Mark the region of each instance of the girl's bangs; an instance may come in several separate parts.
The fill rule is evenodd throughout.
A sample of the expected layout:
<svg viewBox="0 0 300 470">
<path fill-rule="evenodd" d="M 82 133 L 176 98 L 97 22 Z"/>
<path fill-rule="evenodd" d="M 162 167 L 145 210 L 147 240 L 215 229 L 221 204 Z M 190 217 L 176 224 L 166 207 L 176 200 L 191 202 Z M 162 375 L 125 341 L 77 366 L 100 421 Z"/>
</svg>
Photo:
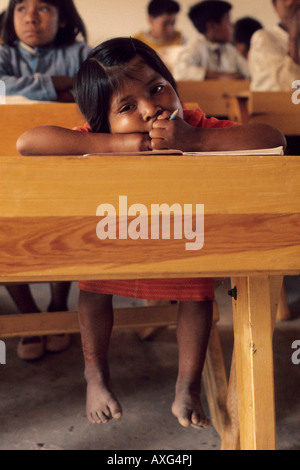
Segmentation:
<svg viewBox="0 0 300 470">
<path fill-rule="evenodd" d="M 49 4 L 58 8 L 59 10 L 60 8 L 60 4 L 62 3 L 58 0 L 43 0 L 43 2 Z M 24 0 L 13 0 L 13 6 L 24 3 Z"/>
</svg>

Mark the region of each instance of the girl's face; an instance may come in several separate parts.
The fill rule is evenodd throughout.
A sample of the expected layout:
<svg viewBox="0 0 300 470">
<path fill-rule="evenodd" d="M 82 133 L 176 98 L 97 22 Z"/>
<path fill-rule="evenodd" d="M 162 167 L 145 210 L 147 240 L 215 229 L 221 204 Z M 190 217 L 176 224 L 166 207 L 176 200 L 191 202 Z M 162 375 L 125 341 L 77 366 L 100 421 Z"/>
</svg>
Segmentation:
<svg viewBox="0 0 300 470">
<path fill-rule="evenodd" d="M 182 107 L 178 96 L 169 82 L 147 64 L 139 57 L 135 57 L 130 63 L 130 67 L 134 70 L 134 79 L 127 78 L 122 89 L 113 94 L 108 118 L 112 133 L 148 133 L 152 128 L 153 123 L 165 110 L 170 116 L 174 110 L 179 109 L 178 117 L 183 117 Z"/>
<path fill-rule="evenodd" d="M 56 37 L 59 27 L 63 26 L 59 21 L 59 12 L 57 7 L 39 0 L 25 0 L 16 5 L 14 9 L 14 26 L 17 37 L 26 44 L 32 47 L 44 47 L 53 43 Z"/>
</svg>

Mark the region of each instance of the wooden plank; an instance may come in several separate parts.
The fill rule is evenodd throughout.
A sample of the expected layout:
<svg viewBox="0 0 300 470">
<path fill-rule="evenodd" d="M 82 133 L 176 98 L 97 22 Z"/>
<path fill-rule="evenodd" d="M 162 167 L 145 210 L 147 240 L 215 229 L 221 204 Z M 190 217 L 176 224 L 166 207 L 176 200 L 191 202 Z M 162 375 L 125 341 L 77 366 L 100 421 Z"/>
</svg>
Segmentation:
<svg viewBox="0 0 300 470">
<path fill-rule="evenodd" d="M 225 421 L 223 428 L 222 437 L 221 450 L 225 450 L 229 451 L 236 450 L 240 450 L 240 433 L 239 424 L 238 401 L 237 385 L 236 370 L 236 364 L 235 351 L 233 350 L 231 365 L 230 374 L 226 404 L 227 418 Z"/>
<path fill-rule="evenodd" d="M 68 312 L 57 312 L 33 314 L 0 315 L 0 338 L 37 335 L 47 335 L 65 333 L 76 333 L 80 332 L 77 311 L 70 311 Z M 153 326 L 162 327 L 176 324 L 178 306 L 174 304 L 163 306 L 163 315 L 161 307 L 132 307 L 115 309 L 114 312 L 115 317 L 114 322 L 114 328 L 118 329 L 131 328 L 148 327 Z"/>
<path fill-rule="evenodd" d="M 300 134 L 299 120 L 300 116 L 300 105 L 295 105 L 292 101 L 292 92 L 249 92 L 245 93 L 225 94 L 224 99 L 229 119 L 236 122 L 244 123 L 262 123 L 270 125 L 280 130 L 283 134 L 296 136 Z"/>
<path fill-rule="evenodd" d="M 219 331 L 216 323 L 214 320 L 212 327 L 206 357 L 203 373 L 203 380 L 211 417 L 212 423 L 221 437 L 222 435 L 224 426 L 227 420 L 227 408 L 226 404 L 227 390 L 228 386 L 223 354 Z"/>
<path fill-rule="evenodd" d="M 300 105 L 295 105 L 292 101 L 292 95 L 294 91 L 291 88 L 291 91 L 252 91 L 249 95 L 249 114 L 258 113 L 274 113 L 293 114 L 295 119 L 300 116 Z"/>
<path fill-rule="evenodd" d="M 246 80 L 205 80 L 201 81 L 178 81 L 177 84 L 179 95 L 182 101 L 187 102 L 197 102 L 202 110 L 209 116 L 227 116 L 227 109 L 223 97 L 224 94 L 233 94 L 249 90 L 250 86 L 250 82 Z"/>
<path fill-rule="evenodd" d="M 43 157 L 25 157 L 2 157 L 0 161 L 1 184 L 0 189 L 1 217 L 95 216 L 98 205 L 104 203 L 114 204 L 118 214 L 119 196 L 128 196 L 128 206 L 134 203 L 145 204 L 149 210 L 152 204 L 172 203 L 192 204 L 195 212 L 195 204 L 205 204 L 205 214 L 291 214 L 299 213 L 300 188 L 300 161 L 298 156 L 227 157 L 150 156 L 122 157 L 114 156 L 92 157 L 71 156 Z M 170 180 L 178 183 L 170 185 Z"/>
<path fill-rule="evenodd" d="M 220 277 L 245 272 L 251 273 L 298 274 L 300 267 L 300 161 L 298 157 L 143 157 L 94 157 L 86 158 L 72 157 L 2 157 L 0 165 L 1 180 L 0 195 L 0 282 L 12 282 L 116 278 L 204 276 Z M 183 210 L 185 204 L 191 204 L 195 214 L 196 203 L 204 204 L 204 245 L 201 250 L 186 250 L 187 239 L 174 239 L 171 231 L 170 240 L 152 239 L 150 230 L 149 239 L 99 240 L 96 235 L 96 227 L 100 219 L 96 215 L 98 204 L 111 203 L 119 214 L 119 195 L 127 195 L 128 206 L 135 203 L 143 204 L 147 209 L 149 223 L 152 203 L 180 204 Z M 177 181 L 178 184 L 170 185 L 169 181 Z"/>
<path fill-rule="evenodd" d="M 273 321 L 271 311 L 269 278 L 266 276 L 262 278 L 253 277 L 233 278 L 231 284 L 237 288 L 237 298 L 233 304 L 233 310 L 237 383 L 241 450 L 275 450 L 276 446 L 275 411 L 273 357 L 272 341 L 273 333 Z"/>
</svg>

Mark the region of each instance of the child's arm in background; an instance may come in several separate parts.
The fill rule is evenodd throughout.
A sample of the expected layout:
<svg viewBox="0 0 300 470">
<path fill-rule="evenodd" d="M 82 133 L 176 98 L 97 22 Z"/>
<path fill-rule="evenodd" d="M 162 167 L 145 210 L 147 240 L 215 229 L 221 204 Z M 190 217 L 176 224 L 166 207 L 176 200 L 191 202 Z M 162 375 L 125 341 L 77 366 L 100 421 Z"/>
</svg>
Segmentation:
<svg viewBox="0 0 300 470">
<path fill-rule="evenodd" d="M 81 155 L 91 153 L 137 151 L 151 150 L 151 145 L 149 135 L 140 133 L 132 134 L 105 134 L 86 132 L 79 132 L 74 130 L 53 126 L 43 126 L 30 129 L 19 137 L 16 147 L 18 152 L 23 155 Z"/>
<path fill-rule="evenodd" d="M 278 130 L 271 126 L 263 124 L 249 124 L 230 127 L 216 128 L 204 128 L 193 127 L 180 118 L 176 118 L 175 120 L 159 119 L 154 122 L 150 135 L 152 148 L 156 150 L 175 148 L 186 152 L 221 151 L 271 148 L 281 146 L 286 147 L 286 140 L 283 134 Z"/>
<path fill-rule="evenodd" d="M 62 102 L 74 102 L 74 98 L 71 92 L 72 88 L 73 90 L 74 79 L 68 76 L 52 76 L 51 79 L 54 87 L 57 94 L 57 101 Z"/>
</svg>

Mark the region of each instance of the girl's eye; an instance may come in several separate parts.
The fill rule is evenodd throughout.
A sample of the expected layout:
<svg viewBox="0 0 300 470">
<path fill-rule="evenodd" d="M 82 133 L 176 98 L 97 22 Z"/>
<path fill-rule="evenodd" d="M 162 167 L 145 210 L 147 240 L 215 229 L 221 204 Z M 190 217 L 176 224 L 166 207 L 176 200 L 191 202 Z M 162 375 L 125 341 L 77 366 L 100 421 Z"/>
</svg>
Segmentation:
<svg viewBox="0 0 300 470">
<path fill-rule="evenodd" d="M 122 107 L 119 112 L 121 113 L 125 113 L 133 110 L 134 109 L 134 105 L 126 105 Z"/>
<path fill-rule="evenodd" d="M 151 91 L 151 95 L 154 95 L 162 92 L 164 87 L 163 85 L 157 85 L 153 87 L 152 87 Z"/>
</svg>

